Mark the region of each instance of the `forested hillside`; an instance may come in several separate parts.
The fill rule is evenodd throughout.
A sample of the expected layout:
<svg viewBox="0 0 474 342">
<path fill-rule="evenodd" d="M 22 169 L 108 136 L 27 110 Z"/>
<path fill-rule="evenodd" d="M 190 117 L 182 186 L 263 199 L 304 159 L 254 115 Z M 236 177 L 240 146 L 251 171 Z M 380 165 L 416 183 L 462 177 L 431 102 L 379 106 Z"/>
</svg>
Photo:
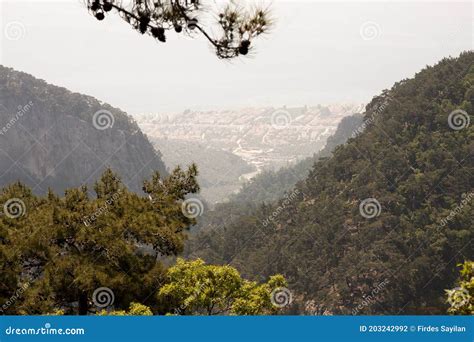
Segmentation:
<svg viewBox="0 0 474 342">
<path fill-rule="evenodd" d="M 276 171 L 265 171 L 253 178 L 247 183 L 242 188 L 239 192 L 231 197 L 231 202 L 249 202 L 256 203 L 276 201 L 295 186 L 297 182 L 306 178 L 313 164 L 320 158 L 328 157 L 335 147 L 346 142 L 357 128 L 362 124 L 363 118 L 361 114 L 356 114 L 343 118 L 340 122 L 334 135 L 328 137 L 325 147 L 311 157 L 305 159 L 292 166 L 282 168 Z"/>
<path fill-rule="evenodd" d="M 132 118 L 122 111 L 92 97 L 70 92 L 67 89 L 51 85 L 30 75 L 0 66 L 0 186 L 5 186 L 16 181 L 21 181 L 29 186 L 38 194 L 45 194 L 50 186 L 56 193 L 63 193 L 67 188 L 93 184 L 108 166 L 116 171 L 131 190 L 141 192 L 142 182 L 156 170 L 166 175 L 166 169 L 160 157 Z"/>
<path fill-rule="evenodd" d="M 355 131 L 359 128 L 363 121 L 363 116 L 360 114 L 356 114 L 343 118 L 339 124 L 335 133 L 328 138 L 326 145 L 322 150 L 290 167 L 284 167 L 277 171 L 267 171 L 260 174 L 244 185 L 238 193 L 231 196 L 230 201 L 218 204 L 212 210 L 206 209 L 191 232 L 190 237 L 185 247 L 184 253 L 191 258 L 204 247 L 201 240 L 208 232 L 226 225 L 229 221 L 238 220 L 248 214 L 252 215 L 260 205 L 272 203 L 281 198 L 295 186 L 300 181 L 305 179 L 310 171 L 313 164 L 321 158 L 325 158 L 329 156 L 335 147 L 346 142 Z"/>
<path fill-rule="evenodd" d="M 233 265 L 249 278 L 262 279 L 273 273 L 281 273 L 287 278 L 294 298 L 293 312 L 317 314 L 430 314 L 446 312 L 445 289 L 453 287 L 457 276 L 456 264 L 474 258 L 473 238 L 474 232 L 473 210 L 474 206 L 474 130 L 471 123 L 474 110 L 474 52 L 464 52 L 457 58 L 444 59 L 434 66 L 428 66 L 412 78 L 401 81 L 372 100 L 366 108 L 363 124 L 353 132 L 353 137 L 347 144 L 337 147 L 332 156 L 316 163 L 307 177 L 277 202 L 239 212 L 222 212 L 221 225 L 200 235 L 194 243 L 191 255 L 203 257 L 208 262 Z"/>
</svg>

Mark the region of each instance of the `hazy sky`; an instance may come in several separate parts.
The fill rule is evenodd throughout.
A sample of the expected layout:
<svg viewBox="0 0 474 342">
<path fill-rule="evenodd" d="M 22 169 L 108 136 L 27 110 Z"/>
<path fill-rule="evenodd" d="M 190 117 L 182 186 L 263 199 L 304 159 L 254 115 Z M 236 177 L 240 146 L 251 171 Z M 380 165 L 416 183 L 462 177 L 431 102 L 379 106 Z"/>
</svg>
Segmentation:
<svg viewBox="0 0 474 342">
<path fill-rule="evenodd" d="M 191 39 L 169 33 L 169 42 L 162 44 L 156 42 L 150 37 L 140 35 L 114 14 L 101 22 L 89 15 L 82 0 L 44 1 L 0 0 L 0 22 L 2 30 L 0 36 L 1 64 L 29 73 L 50 83 L 93 96 L 123 109 L 131 114 L 177 112 L 187 108 L 196 109 L 275 105 L 298 105 L 339 102 L 366 102 L 382 90 L 449 55 L 455 56 L 464 50 L 473 49 L 473 7 L 471 2 L 381 1 L 362 2 L 356 1 L 273 1 L 272 8 L 276 23 L 271 33 L 253 44 L 258 48 L 254 56 L 229 62 L 217 59 L 204 39 Z"/>
</svg>

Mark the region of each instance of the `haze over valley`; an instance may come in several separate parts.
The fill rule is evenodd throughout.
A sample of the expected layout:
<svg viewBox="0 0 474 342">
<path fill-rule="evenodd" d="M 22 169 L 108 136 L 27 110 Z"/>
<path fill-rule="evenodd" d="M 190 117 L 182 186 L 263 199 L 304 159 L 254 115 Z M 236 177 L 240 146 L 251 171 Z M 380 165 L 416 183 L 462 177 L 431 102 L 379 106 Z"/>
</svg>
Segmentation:
<svg viewBox="0 0 474 342">
<path fill-rule="evenodd" d="M 297 107 L 263 108 L 248 108 L 237 110 L 205 111 L 195 111 L 187 110 L 178 115 L 150 114 L 136 116 L 138 124 L 157 150 L 161 152 L 166 165 L 170 168 L 180 165 L 185 166 L 193 162 L 198 163 L 203 197 L 211 203 L 222 202 L 239 189 L 243 183 L 265 170 L 276 170 L 284 166 L 289 166 L 316 153 L 325 146 L 327 140 L 335 131 L 340 121 L 347 116 L 364 111 L 364 104 L 333 104 L 328 106 L 322 105 Z"/>
</svg>

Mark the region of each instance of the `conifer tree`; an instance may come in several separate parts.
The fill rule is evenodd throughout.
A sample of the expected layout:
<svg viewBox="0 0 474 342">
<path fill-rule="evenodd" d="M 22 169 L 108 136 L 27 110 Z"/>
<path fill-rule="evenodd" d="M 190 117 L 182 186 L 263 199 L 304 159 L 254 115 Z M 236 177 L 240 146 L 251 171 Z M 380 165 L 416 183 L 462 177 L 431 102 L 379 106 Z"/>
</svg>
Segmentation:
<svg viewBox="0 0 474 342">
<path fill-rule="evenodd" d="M 58 197 L 51 192 L 44 198 L 35 197 L 29 189 L 21 184 L 15 184 L 3 190 L 0 196 L 1 204 L 13 199 L 21 204 L 22 215 L 16 213 L 0 216 L 0 255 L 2 271 L 0 277 L 0 306 L 8 303 L 10 298 L 14 298 L 14 303 L 3 308 L 4 313 L 21 314 L 43 314 L 60 309 L 67 313 L 87 314 L 99 311 L 93 297 L 97 288 L 108 288 L 114 295 L 113 308 L 126 310 L 132 302 L 139 302 L 152 295 L 163 281 L 164 267 L 159 260 L 166 256 L 176 255 L 182 251 L 185 237 L 184 232 L 194 221 L 182 213 L 182 202 L 188 194 L 200 191 L 196 181 L 197 169 L 193 164 L 188 170 L 175 169 L 165 180 L 157 173 L 144 184 L 144 191 L 150 196 L 140 196 L 127 190 L 119 177 L 110 170 L 106 170 L 94 186 L 95 196 L 91 196 L 86 187 L 67 190 L 64 197 Z M 14 296 L 18 288 L 23 288 L 25 283 L 27 288 L 18 296 Z"/>
<path fill-rule="evenodd" d="M 204 0 L 132 0 L 129 6 L 125 5 L 119 0 L 86 0 L 88 11 L 99 21 L 103 21 L 109 12 L 116 12 L 139 33 L 150 35 L 158 41 L 164 43 L 167 39 L 167 32 L 171 30 L 178 34 L 183 34 L 194 37 L 198 33 L 206 38 L 214 48 L 217 56 L 226 59 L 248 54 L 254 39 L 268 31 L 271 25 L 268 11 L 260 8 L 252 10 L 247 10 L 242 6 L 233 1 L 226 1 L 213 10 L 210 16 L 206 11 L 214 3 Z M 220 31 L 215 37 L 211 32 Z"/>
</svg>

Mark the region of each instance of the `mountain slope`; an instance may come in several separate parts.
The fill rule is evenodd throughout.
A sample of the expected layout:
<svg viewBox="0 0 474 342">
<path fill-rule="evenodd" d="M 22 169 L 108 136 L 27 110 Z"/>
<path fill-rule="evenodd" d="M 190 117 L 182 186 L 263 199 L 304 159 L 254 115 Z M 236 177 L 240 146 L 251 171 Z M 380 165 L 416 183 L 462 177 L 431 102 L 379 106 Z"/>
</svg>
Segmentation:
<svg viewBox="0 0 474 342">
<path fill-rule="evenodd" d="M 343 118 L 337 127 L 336 132 L 327 139 L 326 146 L 320 151 L 309 158 L 303 160 L 292 166 L 283 168 L 277 171 L 267 171 L 260 174 L 243 186 L 240 192 L 231 196 L 230 201 L 223 203 L 217 204 L 213 210 L 206 210 L 196 226 L 194 228 L 185 250 L 185 254 L 191 257 L 198 255 L 206 259 L 208 251 L 212 253 L 212 249 L 206 247 L 206 241 L 210 232 L 212 233 L 214 229 L 220 230 L 221 227 L 235 220 L 239 221 L 247 215 L 251 215 L 257 210 L 259 206 L 274 202 L 281 198 L 286 194 L 288 196 L 291 191 L 298 182 L 303 181 L 311 170 L 313 164 L 321 158 L 325 158 L 329 157 L 336 146 L 343 144 L 360 128 L 363 122 L 363 117 L 360 113 Z"/>
<path fill-rule="evenodd" d="M 306 313 L 365 314 L 444 313 L 447 307 L 444 298 L 444 289 L 452 287 L 456 278 L 456 263 L 474 258 L 473 240 L 474 236 L 474 129 L 472 123 L 474 108 L 474 52 L 465 52 L 458 58 L 445 59 L 433 67 L 427 67 L 413 78 L 396 83 L 393 88 L 374 98 L 366 109 L 364 126 L 365 130 L 343 146 L 337 147 L 332 157 L 316 163 L 306 180 L 298 184 L 291 194 L 273 204 L 236 216 L 221 227 L 200 237 L 200 251 L 194 254 L 214 263 L 233 264 L 246 276 L 261 278 L 279 272 L 289 279 L 294 301 L 293 312 Z"/>
<path fill-rule="evenodd" d="M 252 202 L 256 203 L 276 201 L 295 186 L 300 181 L 306 178 L 312 166 L 318 159 L 330 156 L 335 147 L 346 142 L 362 123 L 363 119 L 362 114 L 355 114 L 350 116 L 344 117 L 338 125 L 334 134 L 328 138 L 325 146 L 322 150 L 310 157 L 300 161 L 292 166 L 282 168 L 276 171 L 265 171 L 246 183 L 239 192 L 231 197 L 231 202 Z"/>
<path fill-rule="evenodd" d="M 100 102 L 92 97 L 74 93 L 62 88 L 48 84 L 27 74 L 0 66 L 0 187 L 19 180 L 33 188 L 36 193 L 45 193 L 49 187 L 58 192 L 62 192 L 67 188 L 93 183 L 107 166 L 116 171 L 133 191 L 141 191 L 141 181 L 155 170 L 166 173 L 165 167 L 161 159 L 133 120 L 122 111 Z"/>
<path fill-rule="evenodd" d="M 199 166 L 199 172 L 198 181 L 201 188 L 200 194 L 209 204 L 214 204 L 223 200 L 230 194 L 240 188 L 241 182 L 241 175 L 257 171 L 254 166 L 246 162 L 240 157 L 228 151 L 214 148 L 208 145 L 197 142 L 190 142 L 183 140 L 178 140 L 158 139 L 150 138 L 151 143 L 162 153 L 162 158 L 167 166 L 171 169 L 179 165 L 183 167 L 195 163 Z"/>
</svg>

